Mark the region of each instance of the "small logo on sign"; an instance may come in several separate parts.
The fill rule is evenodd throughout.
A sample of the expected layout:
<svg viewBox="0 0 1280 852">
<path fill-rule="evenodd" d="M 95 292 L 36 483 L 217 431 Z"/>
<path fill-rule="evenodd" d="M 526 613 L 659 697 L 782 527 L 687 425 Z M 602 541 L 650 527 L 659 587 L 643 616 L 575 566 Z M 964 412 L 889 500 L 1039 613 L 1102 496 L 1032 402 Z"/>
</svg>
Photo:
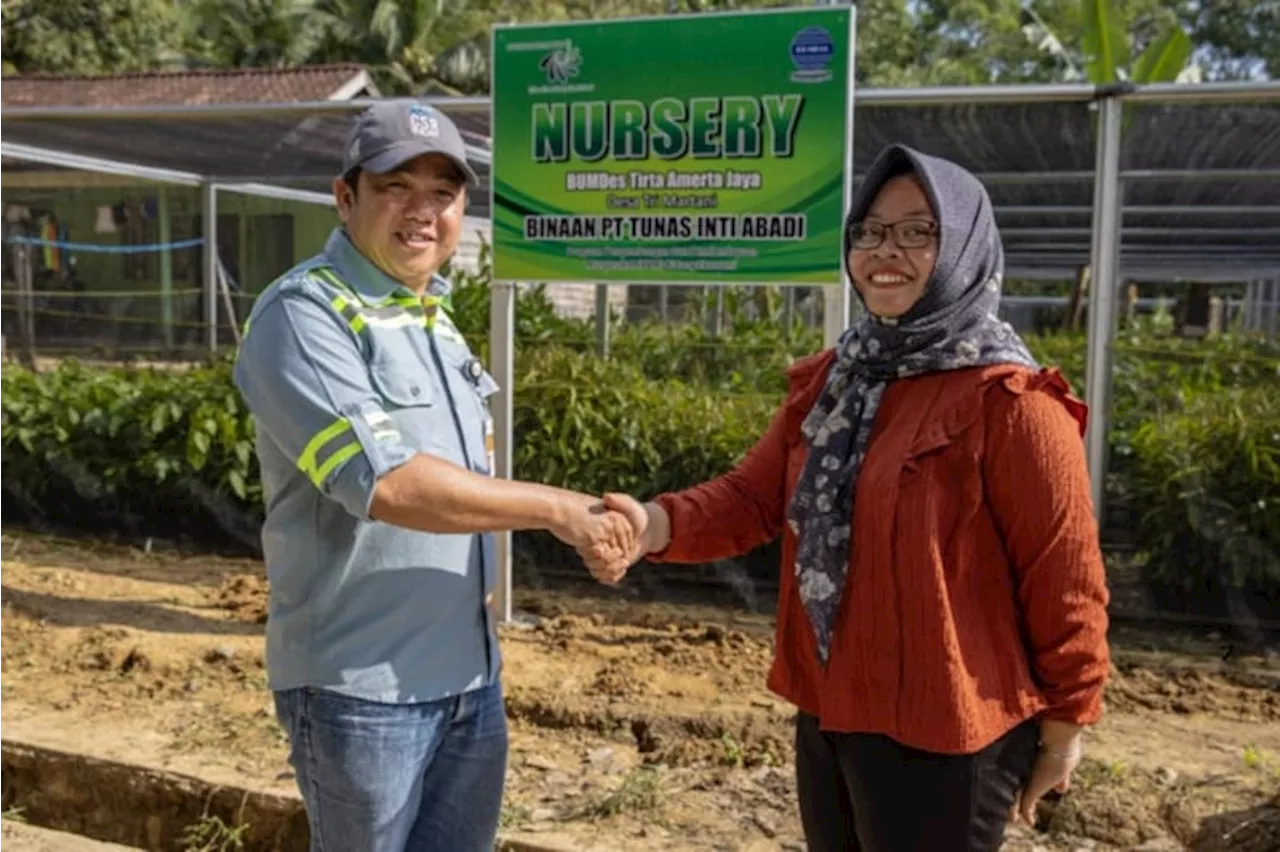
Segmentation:
<svg viewBox="0 0 1280 852">
<path fill-rule="evenodd" d="M 790 57 L 796 69 L 791 76 L 792 82 L 807 83 L 825 82 L 832 79 L 832 73 L 828 66 L 832 60 L 834 52 L 834 42 L 827 30 L 823 27 L 811 26 L 797 32 L 790 45 Z"/>
<path fill-rule="evenodd" d="M 438 120 L 433 111 L 426 107 L 416 105 L 409 108 L 409 114 L 411 130 L 415 135 L 431 138 L 437 137 L 439 133 L 439 125 Z"/>
<path fill-rule="evenodd" d="M 582 60 L 580 49 L 568 42 L 565 47 L 552 50 L 541 59 L 539 66 L 546 76 L 548 83 L 555 84 L 563 84 L 578 76 Z"/>
</svg>

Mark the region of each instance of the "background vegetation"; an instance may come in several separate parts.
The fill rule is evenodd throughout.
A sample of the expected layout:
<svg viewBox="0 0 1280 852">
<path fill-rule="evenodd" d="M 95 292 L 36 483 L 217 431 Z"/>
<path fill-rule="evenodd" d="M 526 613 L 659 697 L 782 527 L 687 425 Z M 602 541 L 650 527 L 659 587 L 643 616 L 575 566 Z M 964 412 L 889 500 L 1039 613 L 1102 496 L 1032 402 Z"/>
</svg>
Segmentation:
<svg viewBox="0 0 1280 852">
<path fill-rule="evenodd" d="M 1109 539 L 1133 546 L 1157 599 L 1172 608 L 1221 612 L 1242 595 L 1271 618 L 1280 617 L 1280 405 L 1275 389 L 1280 370 L 1280 346 L 1228 334 L 1205 342 L 1176 339 L 1158 320 L 1125 329 L 1117 344 L 1112 408 Z M 514 460 L 516 477 L 597 493 L 621 489 L 641 497 L 694 484 L 728 471 L 764 430 L 785 390 L 784 369 L 796 358 L 821 348 L 817 333 L 798 327 L 786 336 L 769 300 L 734 292 L 728 301 L 739 308 L 721 336 L 712 338 L 703 324 L 615 324 L 611 358 L 596 355 L 592 324 L 557 316 L 540 289 L 530 289 L 518 297 Z M 67 362 L 39 374 L 10 366 L 3 375 L 3 482 L 6 519 L 139 539 L 145 535 L 184 540 L 225 551 L 257 554 L 262 497 L 253 446 L 254 426 L 230 379 L 230 360 L 189 369 L 103 368 Z M 479 352 L 487 347 L 488 268 L 476 276 L 460 275 L 454 301 L 457 322 Z M 1028 339 L 1041 363 L 1060 365 L 1076 389 L 1083 388 L 1084 338 L 1061 333 Z M 546 541 L 524 536 L 524 557 L 535 562 L 547 555 Z M 777 564 L 767 555 L 748 562 L 751 573 L 769 579 Z"/>
<path fill-rule="evenodd" d="M 251 66 L 278 67 L 335 62 L 359 62 L 368 66 L 385 94 L 432 91 L 478 93 L 488 86 L 488 28 L 494 23 L 712 11 L 785 5 L 774 0 L 94 0 L 3 0 L 3 60 L 5 73 L 97 74 L 148 69 Z M 1109 77 L 1117 70 L 1136 78 L 1152 72 L 1136 61 L 1142 51 L 1168 37 L 1172 27 L 1184 32 L 1206 80 L 1274 75 L 1280 67 L 1280 3 L 1246 0 L 859 0 L 857 75 L 859 84 L 881 86 L 1040 81 Z"/>
</svg>

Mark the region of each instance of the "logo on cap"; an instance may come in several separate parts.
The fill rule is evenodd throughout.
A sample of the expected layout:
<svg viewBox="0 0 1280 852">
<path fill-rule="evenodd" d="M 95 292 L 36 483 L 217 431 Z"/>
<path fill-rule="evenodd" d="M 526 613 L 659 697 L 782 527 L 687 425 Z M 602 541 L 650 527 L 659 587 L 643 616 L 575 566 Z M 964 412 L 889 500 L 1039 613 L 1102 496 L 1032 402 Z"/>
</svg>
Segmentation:
<svg viewBox="0 0 1280 852">
<path fill-rule="evenodd" d="M 440 132 L 438 120 L 431 109 L 421 106 L 415 105 L 410 107 L 409 112 L 411 131 L 416 135 L 431 138 L 438 137 Z"/>
</svg>

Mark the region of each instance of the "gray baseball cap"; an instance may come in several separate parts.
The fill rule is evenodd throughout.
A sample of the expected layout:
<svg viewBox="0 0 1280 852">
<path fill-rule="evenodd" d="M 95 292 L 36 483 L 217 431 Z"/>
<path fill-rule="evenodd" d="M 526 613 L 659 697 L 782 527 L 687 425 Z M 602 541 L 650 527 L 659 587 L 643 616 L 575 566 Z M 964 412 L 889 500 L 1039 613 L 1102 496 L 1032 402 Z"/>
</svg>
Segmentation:
<svg viewBox="0 0 1280 852">
<path fill-rule="evenodd" d="M 411 100 L 392 100 L 375 103 L 357 116 L 350 129 L 343 158 L 342 175 L 357 167 L 374 174 L 384 174 L 423 154 L 436 153 L 447 157 L 457 165 L 470 183 L 477 184 L 478 179 L 466 156 L 466 147 L 456 126 L 450 118 L 434 107 Z"/>
</svg>

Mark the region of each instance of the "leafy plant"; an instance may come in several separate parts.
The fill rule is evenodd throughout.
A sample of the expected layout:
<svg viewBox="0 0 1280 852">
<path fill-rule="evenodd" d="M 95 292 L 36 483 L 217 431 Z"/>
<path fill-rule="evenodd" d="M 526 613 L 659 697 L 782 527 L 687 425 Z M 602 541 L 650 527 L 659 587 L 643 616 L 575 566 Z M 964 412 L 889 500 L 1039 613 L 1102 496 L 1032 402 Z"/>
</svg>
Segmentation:
<svg viewBox="0 0 1280 852">
<path fill-rule="evenodd" d="M 1182 409 L 1160 413 L 1133 429 L 1130 439 L 1133 451 L 1133 498 L 1141 508 L 1138 533 L 1147 551 L 1147 575 L 1157 595 L 1232 613 L 1234 603 L 1262 618 L 1265 600 L 1273 602 L 1267 618 L 1280 616 L 1280 520 L 1280 400 L 1272 388 L 1260 387 L 1194 396 Z"/>
<path fill-rule="evenodd" d="M 1175 15 L 1167 12 L 1159 16 L 1156 31 L 1137 58 L 1133 57 L 1126 9 L 1114 0 L 1079 0 L 1079 50 L 1069 49 L 1053 30 L 1036 12 L 1032 4 L 1025 5 L 1020 14 L 1024 35 L 1040 50 L 1051 55 L 1066 67 L 1068 79 L 1077 79 L 1082 76 L 1095 85 L 1103 86 L 1125 81 L 1141 84 L 1173 82 L 1184 79 L 1196 79 L 1196 67 L 1188 65 L 1192 51 L 1192 39 Z"/>
<path fill-rule="evenodd" d="M 556 316 L 540 291 L 528 290 L 517 298 L 518 334 L 514 406 L 514 475 L 596 494 L 617 489 L 643 497 L 705 481 L 730 469 L 765 429 L 785 391 L 785 370 L 794 358 L 819 348 L 812 331 L 788 341 L 775 325 L 737 304 L 723 335 L 715 338 L 698 325 L 619 324 L 610 360 L 594 354 L 590 324 Z M 6 520 L 45 521 L 91 534 L 189 539 L 206 547 L 256 554 L 262 505 L 252 421 L 230 379 L 230 360 L 192 369 L 92 368 L 69 361 L 41 374 L 10 366 L 3 374 L 3 480 Z M 1280 347 L 1262 340 L 1229 336 L 1190 342 L 1138 327 L 1117 338 L 1111 405 L 1109 493 L 1145 555 L 1147 578 L 1169 606 L 1191 606 L 1204 596 L 1280 600 L 1280 478 Z M 1058 365 L 1082 394 L 1086 339 L 1077 333 L 1027 339 L 1040 362 Z M 464 279 L 453 295 L 459 325 L 481 349 L 487 329 L 487 277 Z M 521 536 L 522 559 L 542 553 L 538 536 Z"/>
</svg>

